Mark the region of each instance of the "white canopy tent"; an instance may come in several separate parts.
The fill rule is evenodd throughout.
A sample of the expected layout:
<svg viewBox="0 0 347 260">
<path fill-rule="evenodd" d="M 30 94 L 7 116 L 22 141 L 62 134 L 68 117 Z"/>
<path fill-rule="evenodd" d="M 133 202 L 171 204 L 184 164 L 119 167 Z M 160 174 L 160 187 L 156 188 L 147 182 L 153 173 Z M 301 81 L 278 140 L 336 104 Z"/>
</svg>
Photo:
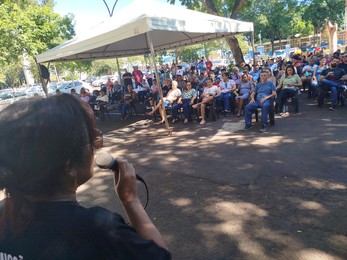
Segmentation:
<svg viewBox="0 0 347 260">
<path fill-rule="evenodd" d="M 163 51 L 213 40 L 226 37 L 235 34 L 248 32 L 252 32 L 252 39 L 254 38 L 253 31 L 253 23 L 239 21 L 186 9 L 182 7 L 165 4 L 150 0 L 137 0 L 107 20 L 99 24 L 90 30 L 87 34 L 78 36 L 54 48 L 36 56 L 37 63 L 50 62 L 56 62 L 80 60 L 100 59 L 124 57 L 151 53 L 152 63 L 157 73 L 156 63 L 154 57 L 155 52 Z M 165 115 L 166 128 L 170 136 L 171 132 Z M 164 102 L 161 103 L 165 112 Z M 162 97 L 161 88 L 159 88 L 162 101 Z"/>
<path fill-rule="evenodd" d="M 151 53 L 151 43 L 155 52 L 167 50 L 226 37 L 235 34 L 247 32 L 253 32 L 253 23 L 239 21 L 190 10 L 182 7 L 160 3 L 151 0 L 141 1 L 134 2 L 107 20 L 104 21 L 93 28 L 85 35 L 80 35 L 48 51 L 36 56 L 38 63 L 92 59 L 100 59 L 118 57 L 125 57 Z"/>
</svg>

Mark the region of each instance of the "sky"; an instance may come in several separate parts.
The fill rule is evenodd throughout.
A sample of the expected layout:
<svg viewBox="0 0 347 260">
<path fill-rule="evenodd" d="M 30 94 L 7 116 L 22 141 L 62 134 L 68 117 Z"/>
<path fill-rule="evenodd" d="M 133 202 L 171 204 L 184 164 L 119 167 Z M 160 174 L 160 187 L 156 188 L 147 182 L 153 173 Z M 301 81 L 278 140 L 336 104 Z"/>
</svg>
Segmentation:
<svg viewBox="0 0 347 260">
<path fill-rule="evenodd" d="M 75 24 L 76 35 L 82 34 L 87 31 L 95 25 L 98 24 L 109 17 L 109 13 L 105 4 L 103 0 L 55 0 L 55 4 L 54 11 L 59 14 L 64 15 L 71 13 L 75 15 L 76 26 Z M 105 0 L 109 7 L 110 11 L 111 11 L 114 4 L 117 1 L 117 3 L 114 10 L 114 14 L 120 11 L 134 0 Z M 156 1 L 168 4 L 166 0 L 156 0 Z M 141 2 L 146 3 L 146 0 L 142 0 Z M 177 0 L 176 6 L 179 2 Z"/>
</svg>

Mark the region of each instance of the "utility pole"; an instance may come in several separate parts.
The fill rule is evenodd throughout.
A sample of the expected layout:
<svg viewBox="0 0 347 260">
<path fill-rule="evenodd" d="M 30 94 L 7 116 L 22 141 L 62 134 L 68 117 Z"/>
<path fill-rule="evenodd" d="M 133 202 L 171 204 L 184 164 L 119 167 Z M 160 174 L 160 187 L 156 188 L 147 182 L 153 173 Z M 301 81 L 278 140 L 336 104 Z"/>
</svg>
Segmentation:
<svg viewBox="0 0 347 260">
<path fill-rule="evenodd" d="M 110 18 L 113 16 L 113 13 L 116 5 L 118 1 L 118 0 L 115 1 L 111 10 L 110 9 L 108 5 L 105 0 L 103 0 L 104 3 L 108 11 Z M 124 83 L 121 76 L 119 62 L 117 56 L 116 59 L 116 63 L 118 70 L 118 79 L 122 86 Z"/>
</svg>

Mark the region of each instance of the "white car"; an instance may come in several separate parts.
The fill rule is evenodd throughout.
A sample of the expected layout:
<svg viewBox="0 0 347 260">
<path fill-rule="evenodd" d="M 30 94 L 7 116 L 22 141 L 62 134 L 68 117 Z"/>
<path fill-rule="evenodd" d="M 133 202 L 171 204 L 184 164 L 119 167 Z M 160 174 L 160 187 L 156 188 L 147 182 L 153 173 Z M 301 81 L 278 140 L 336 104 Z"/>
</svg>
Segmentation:
<svg viewBox="0 0 347 260">
<path fill-rule="evenodd" d="M 216 68 L 227 67 L 229 66 L 230 62 L 230 60 L 228 59 L 214 59 L 216 60 L 211 60 L 212 64 L 212 69 Z"/>
<path fill-rule="evenodd" d="M 45 96 L 45 94 L 42 87 L 39 85 L 34 85 L 30 87 L 25 91 L 25 92 L 28 97 L 32 97 L 37 94 L 37 95 L 41 96 Z"/>
<path fill-rule="evenodd" d="M 71 82 L 67 82 L 59 86 L 58 88 L 62 94 L 63 93 L 71 94 L 71 90 L 74 89 L 75 89 L 77 94 L 79 94 L 82 87 L 84 87 L 90 93 L 94 92 L 93 91 L 93 87 L 87 83 L 80 81 L 69 81 Z"/>
<path fill-rule="evenodd" d="M 2 110 L 9 105 L 19 100 L 27 98 L 26 94 L 22 91 L 16 91 L 12 89 L 3 89 L 5 90 L 0 90 L 0 111 Z"/>
<path fill-rule="evenodd" d="M 279 57 L 286 58 L 286 54 L 285 50 L 278 50 L 274 51 L 273 57 L 275 58 Z"/>
<path fill-rule="evenodd" d="M 179 70 L 183 70 L 181 71 L 182 75 L 183 75 L 188 73 L 191 66 L 189 65 L 191 64 L 185 63 L 180 63 L 182 64 L 178 64 L 177 66 Z"/>
<path fill-rule="evenodd" d="M 109 78 L 112 82 L 114 82 L 118 80 L 118 75 L 104 75 L 106 76 L 102 76 L 91 83 L 95 87 L 101 87 L 102 85 L 106 85 L 106 84 Z"/>
</svg>

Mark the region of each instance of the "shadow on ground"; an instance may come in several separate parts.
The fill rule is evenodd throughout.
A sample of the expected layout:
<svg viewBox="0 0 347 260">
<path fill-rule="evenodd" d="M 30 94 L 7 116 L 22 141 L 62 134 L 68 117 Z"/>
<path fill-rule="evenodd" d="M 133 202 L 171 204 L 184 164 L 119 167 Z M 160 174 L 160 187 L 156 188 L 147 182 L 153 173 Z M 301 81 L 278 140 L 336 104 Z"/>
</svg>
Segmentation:
<svg viewBox="0 0 347 260">
<path fill-rule="evenodd" d="M 154 222 L 164 235 L 175 259 L 347 259 L 347 177 L 346 173 L 347 167 L 346 108 L 330 113 L 325 108 L 319 109 L 306 100 L 301 106 L 301 113 L 284 119 L 276 118 L 276 126 L 269 128 L 269 132 L 261 135 L 257 124 L 249 131 L 241 131 L 243 124 L 235 117 L 223 117 L 215 122 L 209 122 L 203 127 L 197 124 L 184 125 L 180 123 L 173 125 L 173 136 L 168 136 L 163 126 L 154 124 L 145 128 L 133 128 L 130 124 L 142 118 L 134 118 L 121 122 L 116 118 L 98 123 L 105 136 L 105 150 L 116 156 L 123 156 L 133 163 L 137 173 L 145 179 L 150 189 L 150 199 L 147 211 Z M 95 177 L 79 189 L 79 198 L 82 204 L 88 206 L 99 205 L 124 215 L 112 187 L 113 183 L 112 174 L 104 170 L 95 169 Z M 145 194 L 143 187 L 139 183 L 139 194 L 144 202 Z"/>
</svg>

